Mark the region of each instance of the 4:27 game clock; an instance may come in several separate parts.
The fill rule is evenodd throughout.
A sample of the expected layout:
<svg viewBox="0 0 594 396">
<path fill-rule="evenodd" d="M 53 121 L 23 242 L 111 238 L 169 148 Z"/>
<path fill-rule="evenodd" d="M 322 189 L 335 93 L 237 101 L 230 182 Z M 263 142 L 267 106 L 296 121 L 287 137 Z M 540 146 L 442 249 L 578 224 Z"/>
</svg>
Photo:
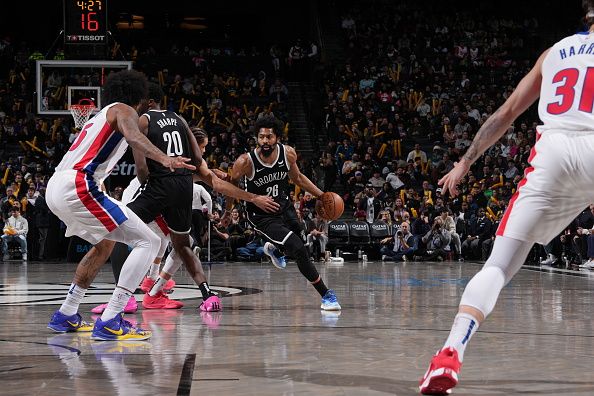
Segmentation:
<svg viewBox="0 0 594 396">
<path fill-rule="evenodd" d="M 66 44 L 105 44 L 107 41 L 106 37 L 107 29 L 107 0 L 63 0 L 64 8 L 64 39 Z"/>
</svg>

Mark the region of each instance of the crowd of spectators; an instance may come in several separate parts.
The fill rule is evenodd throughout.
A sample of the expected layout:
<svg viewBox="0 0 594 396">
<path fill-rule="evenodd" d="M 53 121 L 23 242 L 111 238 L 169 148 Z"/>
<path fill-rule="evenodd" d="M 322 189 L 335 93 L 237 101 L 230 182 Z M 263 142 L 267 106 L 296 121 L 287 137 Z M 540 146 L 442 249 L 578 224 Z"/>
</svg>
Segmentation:
<svg viewBox="0 0 594 396">
<path fill-rule="evenodd" d="M 538 116 L 533 107 L 510 126 L 505 136 L 479 159 L 459 184 L 460 196 L 442 196 L 438 183 L 467 149 L 479 128 L 507 98 L 521 78 L 528 72 L 542 50 L 553 43 L 540 43 L 541 37 L 547 37 L 535 18 L 519 10 L 514 16 L 498 17 L 496 12 L 475 12 L 469 9 L 456 13 L 411 1 L 397 2 L 376 2 L 346 6 L 342 11 L 341 27 L 347 55 L 345 62 L 328 69 L 325 76 L 324 126 L 328 136 L 328 142 L 315 171 L 326 190 L 341 190 L 354 219 L 370 222 L 383 219 L 415 237 L 407 243 L 397 236 L 385 240 L 384 258 L 444 259 L 451 252 L 459 258 L 485 259 L 489 253 L 497 226 L 526 169 L 537 134 Z"/>
<path fill-rule="evenodd" d="M 402 233 L 384 241 L 384 258 L 444 259 L 454 253 L 459 259 L 487 257 L 497 226 L 526 168 L 537 133 L 538 118 L 533 108 L 511 125 L 505 136 L 474 165 L 460 185 L 461 194 L 455 198 L 443 195 L 437 183 L 452 167 L 470 144 L 478 129 L 507 97 L 547 43 L 541 43 L 542 29 L 535 18 L 518 16 L 502 18 L 495 14 L 470 12 L 445 13 L 439 8 L 411 1 L 396 2 L 377 1 L 370 4 L 344 6 L 341 27 L 346 55 L 344 63 L 326 66 L 324 77 L 324 125 L 328 142 L 316 160 L 301 157 L 298 161 L 301 171 L 326 191 L 340 191 L 347 207 L 346 216 L 369 222 L 383 220 Z M 113 49 L 114 58 L 123 53 L 165 90 L 164 107 L 175 111 L 210 134 L 205 156 L 210 167 L 228 170 L 239 155 L 257 145 L 250 131 L 257 117 L 272 114 L 286 122 L 282 140 L 292 143 L 287 106 L 289 93 L 284 77 L 303 78 L 307 73 L 305 65 L 319 56 L 316 44 L 297 42 L 283 50 L 277 44 L 264 51 L 251 49 L 170 47 L 165 55 L 184 60 L 164 66 L 153 46 Z M 3 156 L 0 165 L 0 190 L 3 221 L 8 219 L 16 206 L 28 223 L 28 257 L 43 258 L 47 229 L 51 216 L 43 199 L 45 186 L 55 167 L 77 134 L 70 117 L 36 117 L 33 96 L 35 84 L 32 50 L 5 37 L 0 43 L 0 144 Z M 223 198 L 214 194 L 210 210 L 194 208 L 209 219 L 212 251 L 215 258 L 258 259 L 262 254 L 262 243 L 237 210 L 230 225 L 220 220 Z M 297 189 L 290 193 L 303 224 L 308 245 L 320 258 L 327 243 L 328 224 L 315 216 L 315 198 Z M 592 227 L 582 222 L 574 230 L 579 235 Z M 244 68 L 231 66 L 239 58 L 252 66 Z M 560 248 L 550 245 L 546 253 L 561 255 Z M 114 194 L 123 186 L 112 185 Z"/>
</svg>

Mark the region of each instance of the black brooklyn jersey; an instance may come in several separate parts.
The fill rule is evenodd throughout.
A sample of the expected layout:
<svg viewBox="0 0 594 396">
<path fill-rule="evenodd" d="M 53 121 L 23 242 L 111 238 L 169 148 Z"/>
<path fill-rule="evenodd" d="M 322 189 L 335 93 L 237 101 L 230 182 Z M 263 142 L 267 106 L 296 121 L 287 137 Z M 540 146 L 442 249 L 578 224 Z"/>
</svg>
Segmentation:
<svg viewBox="0 0 594 396">
<path fill-rule="evenodd" d="M 185 124 L 175 112 L 164 110 L 151 110 L 142 115 L 149 119 L 147 139 L 167 155 L 172 157 L 183 156 L 188 158 L 192 157 Z M 147 164 L 149 171 L 150 177 L 161 177 L 175 175 L 189 175 L 193 172 L 184 168 L 175 169 L 173 172 L 159 163 L 147 157 Z"/>
<path fill-rule="evenodd" d="M 289 208 L 291 204 L 289 197 L 289 175 L 288 177 L 289 168 L 285 152 L 284 145 L 277 143 L 277 150 L 278 155 L 273 163 L 269 165 L 262 163 L 256 153 L 256 149 L 248 153 L 252 163 L 253 171 L 252 177 L 246 177 L 245 182 L 246 190 L 257 195 L 267 195 L 274 199 L 280 206 L 279 212 L 281 213 Z M 268 214 L 252 203 L 247 203 L 246 207 L 249 214 Z"/>
</svg>

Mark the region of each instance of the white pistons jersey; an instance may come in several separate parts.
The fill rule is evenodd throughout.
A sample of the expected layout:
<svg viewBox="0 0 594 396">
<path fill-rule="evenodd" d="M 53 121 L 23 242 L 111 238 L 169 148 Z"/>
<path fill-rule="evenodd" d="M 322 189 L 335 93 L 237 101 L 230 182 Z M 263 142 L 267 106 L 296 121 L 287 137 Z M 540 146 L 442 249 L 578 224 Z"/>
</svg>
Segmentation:
<svg viewBox="0 0 594 396">
<path fill-rule="evenodd" d="M 81 171 L 91 176 L 96 180 L 104 180 L 110 173 L 119 160 L 124 154 L 128 146 L 126 141 L 121 133 L 113 129 L 111 125 L 107 122 L 106 115 L 108 109 L 118 103 L 113 103 L 105 107 L 92 118 L 85 123 L 78 136 L 69 149 L 55 171 L 74 170 Z"/>
<path fill-rule="evenodd" d="M 550 129 L 575 131 L 584 130 L 594 130 L 594 35 L 584 32 L 567 37 L 556 43 L 549 51 L 542 63 L 542 79 L 539 104 L 539 116 L 544 125 L 538 128 L 543 132 Z"/>
</svg>

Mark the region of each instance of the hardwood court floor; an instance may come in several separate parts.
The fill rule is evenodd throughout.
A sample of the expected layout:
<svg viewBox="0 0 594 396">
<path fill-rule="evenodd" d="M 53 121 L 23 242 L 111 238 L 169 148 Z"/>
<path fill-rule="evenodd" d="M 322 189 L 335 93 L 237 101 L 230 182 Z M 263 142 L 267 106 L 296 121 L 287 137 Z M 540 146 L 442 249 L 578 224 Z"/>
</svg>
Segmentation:
<svg viewBox="0 0 594 396">
<path fill-rule="evenodd" d="M 215 314 L 199 314 L 197 292 L 185 273 L 180 274 L 173 297 L 184 298 L 186 305 L 181 311 L 139 311 L 127 318 L 155 331 L 150 342 L 95 342 L 86 335 L 73 334 L 55 335 L 45 327 L 52 312 L 57 308 L 72 278 L 74 264 L 38 263 L 0 263 L 0 395 L 389 395 L 413 395 L 431 357 L 446 338 L 464 285 L 481 266 L 471 263 L 371 263 L 345 263 L 343 267 L 318 265 L 328 284 L 336 290 L 343 308 L 340 314 L 319 312 L 320 299 L 291 263 L 285 272 L 266 264 L 242 263 L 214 264 L 207 272 L 214 290 L 223 293 L 224 312 Z M 456 395 L 594 395 L 594 375 L 590 371 L 594 362 L 593 295 L 594 276 L 584 273 L 557 273 L 523 269 L 503 292 L 497 308 L 470 343 Z M 95 302 L 105 302 L 111 293 L 111 270 L 107 264 L 81 308 L 84 318 L 92 319 L 88 312 Z"/>
</svg>

